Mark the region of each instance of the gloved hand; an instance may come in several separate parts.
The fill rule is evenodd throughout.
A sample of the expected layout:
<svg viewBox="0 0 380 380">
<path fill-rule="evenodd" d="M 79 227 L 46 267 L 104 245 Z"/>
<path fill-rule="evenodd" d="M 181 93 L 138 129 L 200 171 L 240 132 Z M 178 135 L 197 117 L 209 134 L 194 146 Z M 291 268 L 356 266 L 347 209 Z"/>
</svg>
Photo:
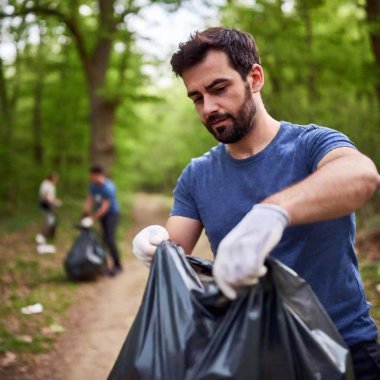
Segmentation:
<svg viewBox="0 0 380 380">
<path fill-rule="evenodd" d="M 224 238 L 221 242 L 218 249 L 213 269 L 213 275 L 219 287 L 226 297 L 230 299 L 236 299 L 236 288 L 243 285 L 252 285 L 258 282 L 258 278 L 264 275 L 267 271 L 264 265 L 265 259 L 270 252 L 280 241 L 284 230 L 289 223 L 289 216 L 287 212 L 279 206 L 270 204 L 257 204 L 246 215 Z"/>
<path fill-rule="evenodd" d="M 133 247 L 133 252 L 139 260 L 140 260 L 148 267 L 150 267 L 154 255 L 157 247 L 163 240 L 169 239 L 169 234 L 167 230 L 163 227 L 159 225 L 152 225 L 145 228 L 138 233 L 134 238 L 132 243 Z"/>
<path fill-rule="evenodd" d="M 80 225 L 85 228 L 89 228 L 94 224 L 94 220 L 90 217 L 84 217 L 82 220 L 81 218 Z"/>
</svg>

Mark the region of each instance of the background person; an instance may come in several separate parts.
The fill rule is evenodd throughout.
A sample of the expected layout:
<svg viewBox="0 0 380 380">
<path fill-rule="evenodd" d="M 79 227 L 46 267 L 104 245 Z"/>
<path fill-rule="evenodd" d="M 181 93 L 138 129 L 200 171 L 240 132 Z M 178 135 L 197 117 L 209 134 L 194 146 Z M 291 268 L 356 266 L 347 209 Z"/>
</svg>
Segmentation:
<svg viewBox="0 0 380 380">
<path fill-rule="evenodd" d="M 181 44 L 171 60 L 173 71 L 183 79 L 188 95 L 205 127 L 221 143 L 203 156 L 192 160 L 182 173 L 174 190 L 174 204 L 165 228 L 160 226 L 149 226 L 136 235 L 133 242 L 133 251 L 147 266 L 151 263 L 157 243 L 169 237 L 179 244 L 190 255 L 204 227 L 216 259 L 213 272 L 216 282 L 227 297 L 235 299 L 237 287 L 256 283 L 266 271 L 263 263 L 268 254 L 292 268 L 309 283 L 340 332 L 350 349 L 357 379 L 380 379 L 380 349 L 377 343 L 377 328 L 369 314 L 370 306 L 366 299 L 354 249 L 355 233 L 355 217 L 353 211 L 361 207 L 373 194 L 380 185 L 380 178 L 372 161 L 358 151 L 347 137 L 339 132 L 312 124 L 304 126 L 276 120 L 267 113 L 261 97 L 264 76 L 255 42 L 249 34 L 226 28 L 211 28 L 200 33 L 194 33 L 187 42 Z"/>
<path fill-rule="evenodd" d="M 113 181 L 106 177 L 102 168 L 97 166 L 95 166 L 90 169 L 90 180 L 89 193 L 84 203 L 83 212 L 86 216 L 81 221 L 81 225 L 86 228 L 91 227 L 96 220 L 100 220 L 102 228 L 104 240 L 108 248 L 114 265 L 108 270 L 108 274 L 113 276 L 121 272 L 122 270 L 119 253 L 116 242 L 116 231 L 119 220 L 120 209 L 116 194 L 116 187 Z"/>
<path fill-rule="evenodd" d="M 58 176 L 56 172 L 52 172 L 41 182 L 39 189 L 39 203 L 40 209 L 43 215 L 44 219 L 43 227 L 41 233 L 37 234 L 35 238 L 37 244 L 39 245 L 38 249 L 40 253 L 49 253 L 48 251 L 55 251 L 54 246 L 46 244 L 48 239 L 54 239 L 56 233 L 57 221 L 57 216 L 55 212 L 55 208 L 62 206 L 62 201 L 56 197 L 56 185 L 58 181 Z"/>
</svg>

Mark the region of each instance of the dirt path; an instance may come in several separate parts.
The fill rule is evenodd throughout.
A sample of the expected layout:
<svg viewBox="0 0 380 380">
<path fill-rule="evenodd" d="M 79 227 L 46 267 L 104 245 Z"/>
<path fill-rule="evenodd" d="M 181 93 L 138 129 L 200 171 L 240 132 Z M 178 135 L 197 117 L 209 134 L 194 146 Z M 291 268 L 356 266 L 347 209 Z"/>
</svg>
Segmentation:
<svg viewBox="0 0 380 380">
<path fill-rule="evenodd" d="M 131 252 L 131 239 L 140 229 L 150 224 L 161 224 L 165 222 L 170 205 L 168 198 L 155 195 L 136 194 L 132 213 L 133 223 L 123 242 L 122 251 L 128 254 L 124 262 L 125 271 L 120 275 L 114 278 L 103 278 L 94 283 L 82 284 L 76 291 L 75 297 L 78 301 L 67 311 L 67 319 L 64 324 L 65 331 L 57 341 L 52 352 L 33 356 L 34 365 L 20 368 L 16 376 L 6 377 L 7 380 L 105 380 L 110 372 L 138 309 L 148 276 L 148 270 L 134 258 Z M 195 250 L 194 255 L 210 258 L 210 251 L 208 241 L 203 235 Z"/>
<path fill-rule="evenodd" d="M 161 224 L 165 222 L 169 205 L 167 198 L 143 194 L 136 194 L 133 210 L 134 223 L 126 238 L 123 247 L 123 252 L 128 252 L 127 258 L 124 263 L 125 271 L 120 275 L 114 278 L 107 278 L 92 284 L 84 285 L 80 290 L 80 303 L 72 307 L 69 311 L 69 319 L 65 327 L 66 331 L 61 337 L 52 353 L 40 357 L 38 361 L 38 367 L 33 375 L 33 380 L 41 379 L 58 380 L 103 380 L 107 377 L 118 354 L 139 307 L 148 274 L 148 270 L 135 259 L 131 253 L 131 237 L 144 226 L 151 224 Z M 208 244 L 206 240 L 202 238 L 196 250 L 197 255 L 207 256 Z"/>
</svg>

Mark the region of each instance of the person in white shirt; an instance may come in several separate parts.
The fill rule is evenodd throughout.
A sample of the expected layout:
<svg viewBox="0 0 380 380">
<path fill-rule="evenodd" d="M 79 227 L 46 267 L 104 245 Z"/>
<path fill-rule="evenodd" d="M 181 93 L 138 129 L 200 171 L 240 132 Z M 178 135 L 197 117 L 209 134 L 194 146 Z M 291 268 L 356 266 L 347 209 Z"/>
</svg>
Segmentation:
<svg viewBox="0 0 380 380">
<path fill-rule="evenodd" d="M 57 222 L 57 217 L 55 213 L 55 208 L 61 206 L 62 202 L 56 196 L 56 185 L 58 181 L 58 175 L 52 171 L 42 182 L 39 188 L 39 205 L 42 212 L 44 218 L 44 222 L 43 227 L 41 233 L 36 235 L 36 243 L 42 246 L 45 245 L 48 238 L 54 238 L 56 230 Z M 49 250 L 53 250 L 51 246 Z M 45 249 L 41 249 L 42 252 Z"/>
</svg>

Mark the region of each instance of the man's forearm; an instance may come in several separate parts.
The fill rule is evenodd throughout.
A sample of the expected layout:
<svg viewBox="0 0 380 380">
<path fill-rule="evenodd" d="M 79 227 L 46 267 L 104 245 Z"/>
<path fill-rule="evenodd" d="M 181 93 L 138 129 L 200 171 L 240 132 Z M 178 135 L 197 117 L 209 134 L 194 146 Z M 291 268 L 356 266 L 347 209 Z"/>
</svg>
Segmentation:
<svg viewBox="0 0 380 380">
<path fill-rule="evenodd" d="M 372 161 L 363 155 L 358 154 L 339 157 L 330 161 L 304 180 L 296 184 L 265 199 L 262 203 L 276 204 L 286 210 L 290 217 L 290 224 L 295 225 L 337 218 L 349 214 L 354 211 L 363 206 L 366 201 L 371 197 L 380 185 L 380 178 Z"/>
<path fill-rule="evenodd" d="M 94 219 L 93 220 L 101 219 L 100 218 L 105 215 L 106 211 L 107 210 L 98 209 L 100 210 L 98 210 L 93 214 L 90 216 Z"/>
<path fill-rule="evenodd" d="M 96 220 L 102 217 L 106 214 L 109 209 L 110 205 L 110 202 L 108 201 L 103 201 L 101 205 L 97 211 L 91 216 L 94 220 Z"/>
</svg>

